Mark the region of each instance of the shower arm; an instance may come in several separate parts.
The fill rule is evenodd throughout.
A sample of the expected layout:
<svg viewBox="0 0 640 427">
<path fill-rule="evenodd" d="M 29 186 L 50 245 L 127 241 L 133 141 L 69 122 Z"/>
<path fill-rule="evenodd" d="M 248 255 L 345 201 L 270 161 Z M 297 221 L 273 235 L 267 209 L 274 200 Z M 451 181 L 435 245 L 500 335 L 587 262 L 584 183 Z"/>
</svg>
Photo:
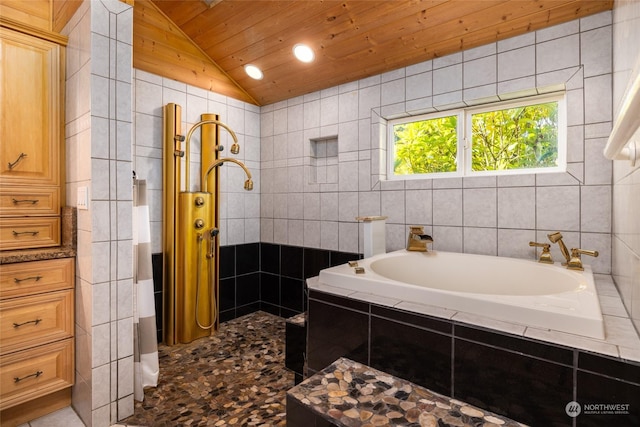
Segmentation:
<svg viewBox="0 0 640 427">
<path fill-rule="evenodd" d="M 222 158 L 213 162 L 209 167 L 204 175 L 205 179 L 203 185 L 202 191 L 207 193 L 207 182 L 206 177 L 217 167 L 226 162 L 231 162 L 236 164 L 240 166 L 244 171 L 247 176 L 244 186 L 245 190 L 253 190 L 253 185 L 252 176 L 250 172 L 246 166 L 241 162 L 233 158 Z"/>
<path fill-rule="evenodd" d="M 185 156 L 185 187 L 186 191 L 190 191 L 190 153 L 189 146 L 191 137 L 196 128 L 206 124 L 213 124 L 218 125 L 224 128 L 228 131 L 232 138 L 234 142 L 230 150 L 233 154 L 237 154 L 239 151 L 239 146 L 237 137 L 235 133 L 229 126 L 222 122 L 212 119 L 207 120 L 203 120 L 193 125 L 187 134 L 185 141 L 185 150 L 184 148 Z M 205 174 L 208 175 L 209 171 Z M 202 182 L 201 185 L 202 188 Z"/>
</svg>

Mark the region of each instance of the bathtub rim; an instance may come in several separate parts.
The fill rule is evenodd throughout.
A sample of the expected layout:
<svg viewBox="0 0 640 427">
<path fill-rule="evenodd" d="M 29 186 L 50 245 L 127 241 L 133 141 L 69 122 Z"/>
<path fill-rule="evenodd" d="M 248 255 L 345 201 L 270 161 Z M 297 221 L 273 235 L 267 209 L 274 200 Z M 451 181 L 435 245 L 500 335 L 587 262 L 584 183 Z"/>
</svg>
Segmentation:
<svg viewBox="0 0 640 427">
<path fill-rule="evenodd" d="M 569 334 L 585 338 L 606 341 L 604 321 L 593 274 L 589 266 L 585 266 L 585 272 L 570 272 L 579 275 L 585 279 L 585 288 L 578 293 L 571 291 L 551 296 L 529 297 L 516 297 L 488 294 L 465 294 L 432 288 L 416 290 L 416 286 L 380 276 L 369 268 L 371 263 L 384 257 L 399 256 L 412 256 L 410 252 L 402 249 L 372 257 L 358 260 L 358 265 L 365 267 L 366 275 L 357 275 L 352 268 L 345 264 L 323 269 L 317 277 L 317 282 L 311 282 L 310 288 L 323 291 L 322 287 L 332 293 L 357 299 L 364 298 L 377 299 L 387 306 L 395 306 L 402 302 L 405 307 L 414 304 L 433 307 L 444 317 L 451 317 L 461 313 L 466 313 L 472 316 L 480 316 L 494 321 Z M 504 258 L 508 261 L 529 263 L 546 268 L 559 268 L 564 275 L 567 269 L 559 265 L 555 266 L 543 265 L 531 260 L 472 254 L 453 253 L 441 251 L 448 254 L 479 257 Z M 405 298 L 394 295 L 392 286 L 403 289 Z M 576 313 L 574 308 L 568 307 L 577 296 L 580 313 Z M 435 303 L 420 301 L 423 294 L 430 295 Z M 544 306 L 546 300 L 565 305 L 560 307 Z M 524 298 L 535 300 L 538 307 L 531 308 L 531 301 L 525 304 Z M 454 305 L 441 302 L 452 298 L 456 301 Z M 341 279 L 345 282 L 336 285 L 335 281 Z M 416 293 L 422 295 L 417 298 L 412 298 Z M 336 292 L 331 292 L 330 288 L 336 288 Z M 482 305 L 473 304 L 481 300 Z M 557 328 L 557 324 L 562 324 L 563 328 Z M 384 298 L 391 299 L 384 303 Z"/>
</svg>

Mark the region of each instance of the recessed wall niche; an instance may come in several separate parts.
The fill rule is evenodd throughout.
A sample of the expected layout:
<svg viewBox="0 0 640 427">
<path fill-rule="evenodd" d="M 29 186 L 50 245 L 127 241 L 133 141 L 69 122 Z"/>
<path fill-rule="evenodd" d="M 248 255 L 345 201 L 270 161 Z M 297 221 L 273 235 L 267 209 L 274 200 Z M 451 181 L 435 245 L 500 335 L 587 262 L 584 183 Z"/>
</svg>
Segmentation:
<svg viewBox="0 0 640 427">
<path fill-rule="evenodd" d="M 331 136 L 322 138 L 310 139 L 311 148 L 310 153 L 311 157 L 310 162 L 311 170 L 310 179 L 311 183 L 316 183 L 320 184 L 329 183 L 338 183 L 338 136 Z"/>
</svg>

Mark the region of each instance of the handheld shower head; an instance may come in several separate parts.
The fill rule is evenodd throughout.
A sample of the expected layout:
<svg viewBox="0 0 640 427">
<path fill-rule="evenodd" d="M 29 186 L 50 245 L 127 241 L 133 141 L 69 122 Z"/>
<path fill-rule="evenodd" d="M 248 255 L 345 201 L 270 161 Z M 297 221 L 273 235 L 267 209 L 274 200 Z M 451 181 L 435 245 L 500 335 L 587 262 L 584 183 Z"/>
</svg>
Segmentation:
<svg viewBox="0 0 640 427">
<path fill-rule="evenodd" d="M 549 233 L 548 236 L 549 240 L 553 243 L 556 243 L 563 238 L 562 234 L 559 232 Z"/>
<path fill-rule="evenodd" d="M 570 255 L 568 250 L 562 239 L 563 237 L 561 233 L 559 232 L 555 232 L 547 235 L 549 239 L 552 243 L 557 243 L 562 254 L 566 260 L 568 263 L 570 259 Z M 567 263 L 563 263 L 564 266 Z"/>
</svg>

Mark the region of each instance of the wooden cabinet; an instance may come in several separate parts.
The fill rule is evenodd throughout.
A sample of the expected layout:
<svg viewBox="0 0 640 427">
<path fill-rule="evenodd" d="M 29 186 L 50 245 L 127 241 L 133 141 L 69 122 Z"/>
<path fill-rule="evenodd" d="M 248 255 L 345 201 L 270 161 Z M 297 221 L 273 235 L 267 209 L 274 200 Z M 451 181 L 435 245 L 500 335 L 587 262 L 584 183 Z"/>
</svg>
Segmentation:
<svg viewBox="0 0 640 427">
<path fill-rule="evenodd" d="M 0 141 L 0 217 L 3 231 L 0 240 L 0 250 L 10 250 L 26 248 L 59 246 L 60 242 L 59 220 L 62 188 L 61 171 L 61 162 L 64 146 L 62 121 L 64 108 L 63 101 L 63 73 L 64 46 L 59 45 L 59 40 L 54 41 L 6 27 L 0 27 L 0 112 L 1 116 Z M 39 216 L 37 223 L 22 224 L 20 230 L 13 230 L 14 218 Z M 57 231 L 50 229 L 57 226 Z"/>
<path fill-rule="evenodd" d="M 43 254 L 52 254 L 61 245 L 61 205 L 64 201 L 64 74 L 66 37 L 13 20 L 6 16 L 0 16 L 0 252 L 18 259 L 42 259 Z M 71 404 L 71 387 L 74 382 L 74 258 L 0 264 L 0 419 L 3 427 L 16 426 Z M 34 257 L 23 258 L 25 251 Z M 38 248 L 50 248 L 47 252 Z"/>
<path fill-rule="evenodd" d="M 74 309 L 73 295 L 74 281 L 74 258 L 59 259 L 0 265 L 0 408 L 3 421 L 11 419 L 10 413 L 5 411 L 55 392 L 69 388 L 73 385 L 74 371 Z"/>
</svg>

